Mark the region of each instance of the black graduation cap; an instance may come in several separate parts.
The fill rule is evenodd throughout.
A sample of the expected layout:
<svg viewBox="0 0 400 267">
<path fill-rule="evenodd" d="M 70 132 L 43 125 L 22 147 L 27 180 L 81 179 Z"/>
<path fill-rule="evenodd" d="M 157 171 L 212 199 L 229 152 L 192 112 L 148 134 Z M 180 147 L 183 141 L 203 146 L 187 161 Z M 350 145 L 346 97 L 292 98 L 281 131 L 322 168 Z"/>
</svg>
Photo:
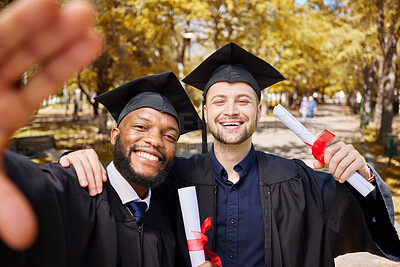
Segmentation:
<svg viewBox="0 0 400 267">
<path fill-rule="evenodd" d="M 247 51 L 236 44 L 232 42 L 222 47 L 216 51 L 207 58 L 195 69 L 187 76 L 183 80 L 183 82 L 203 91 L 204 101 L 208 90 L 214 83 L 222 81 L 231 82 L 246 82 L 250 84 L 257 94 L 259 100 L 261 96 L 261 90 L 278 82 L 285 80 L 283 75 L 267 62 Z M 205 122 L 203 122 L 202 143 L 202 151 L 203 153 L 207 152 L 207 132 Z M 204 120 L 204 109 L 202 109 L 203 118 Z"/>
<path fill-rule="evenodd" d="M 171 72 L 166 72 L 158 74 L 152 75 L 139 78 L 131 81 L 119 87 L 95 97 L 95 99 L 104 105 L 118 124 L 119 125 L 123 118 L 131 112 L 139 108 L 148 107 L 167 113 L 175 117 L 179 124 L 181 134 L 200 129 L 202 128 L 202 122 L 185 91 L 175 74 Z"/>
<path fill-rule="evenodd" d="M 182 81 L 203 91 L 205 96 L 209 88 L 215 83 L 220 81 L 235 82 L 241 81 L 249 83 L 256 92 L 260 100 L 261 90 L 285 79 L 283 75 L 267 62 L 245 50 L 236 44 L 231 42 L 222 47 L 212 54 L 206 59 L 194 70 L 186 77 Z"/>
</svg>

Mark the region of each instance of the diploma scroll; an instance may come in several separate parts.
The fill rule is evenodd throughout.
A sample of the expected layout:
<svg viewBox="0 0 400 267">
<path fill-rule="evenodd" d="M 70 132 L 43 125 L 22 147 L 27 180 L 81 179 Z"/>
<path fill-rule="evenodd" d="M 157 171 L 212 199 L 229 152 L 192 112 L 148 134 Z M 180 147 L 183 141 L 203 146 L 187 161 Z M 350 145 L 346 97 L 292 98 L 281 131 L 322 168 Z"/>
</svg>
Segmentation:
<svg viewBox="0 0 400 267">
<path fill-rule="evenodd" d="M 279 103 L 273 110 L 273 114 L 284 124 L 298 136 L 303 142 L 312 146 L 316 139 L 314 135 Z M 347 180 L 355 189 L 365 197 L 372 191 L 375 187 L 360 175 L 359 173 L 355 172 L 350 176 Z"/>
<path fill-rule="evenodd" d="M 187 187 L 178 189 L 178 193 L 181 207 L 182 215 L 184 223 L 185 232 L 187 240 L 192 240 L 197 239 L 193 232 L 201 232 L 198 204 L 196 192 L 195 187 L 191 186 L 192 187 Z M 201 264 L 205 262 L 205 255 L 204 250 L 198 250 L 196 251 L 189 251 L 191 262 L 192 267 L 196 267 Z"/>
</svg>

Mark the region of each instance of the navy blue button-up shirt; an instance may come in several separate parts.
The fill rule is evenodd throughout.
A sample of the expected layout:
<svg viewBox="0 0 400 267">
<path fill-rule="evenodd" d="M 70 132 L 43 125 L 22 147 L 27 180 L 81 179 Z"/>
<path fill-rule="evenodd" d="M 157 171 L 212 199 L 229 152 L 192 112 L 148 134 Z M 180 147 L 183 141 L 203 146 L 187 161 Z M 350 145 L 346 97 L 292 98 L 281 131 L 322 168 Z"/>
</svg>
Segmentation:
<svg viewBox="0 0 400 267">
<path fill-rule="evenodd" d="M 221 259 L 223 266 L 227 266 L 231 267 L 236 266 L 265 266 L 264 257 L 264 235 L 263 224 L 258 182 L 259 182 L 256 154 L 254 147 L 252 147 L 248 155 L 238 164 L 234 166 L 234 170 L 239 174 L 240 178 L 235 184 L 228 180 L 227 172 L 219 162 L 215 156 L 213 147 L 210 153 L 211 162 L 217 183 L 217 219 L 216 242 L 215 252 Z"/>
</svg>

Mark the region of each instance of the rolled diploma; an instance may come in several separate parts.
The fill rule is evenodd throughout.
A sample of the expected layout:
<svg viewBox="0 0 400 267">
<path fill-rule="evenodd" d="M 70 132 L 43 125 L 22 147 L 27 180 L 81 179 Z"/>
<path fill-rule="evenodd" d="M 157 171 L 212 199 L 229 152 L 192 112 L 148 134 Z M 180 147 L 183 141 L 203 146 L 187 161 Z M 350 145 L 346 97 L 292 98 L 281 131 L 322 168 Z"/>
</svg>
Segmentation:
<svg viewBox="0 0 400 267">
<path fill-rule="evenodd" d="M 279 104 L 274 107 L 273 114 L 284 124 L 298 136 L 303 142 L 313 145 L 316 139 L 314 135 L 302 124 L 290 113 L 281 105 Z M 360 173 L 354 172 L 347 180 L 355 189 L 365 197 L 372 191 L 375 187 L 359 174 Z"/>
<path fill-rule="evenodd" d="M 201 232 L 200 223 L 198 204 L 196 191 L 194 186 L 190 186 L 192 187 L 187 187 L 179 189 L 178 188 L 178 192 L 181 208 L 184 224 L 185 232 L 187 240 L 194 239 L 193 231 Z M 194 267 L 198 266 L 205 262 L 205 256 L 204 249 L 200 251 L 189 251 L 191 261 L 191 265 Z"/>
</svg>

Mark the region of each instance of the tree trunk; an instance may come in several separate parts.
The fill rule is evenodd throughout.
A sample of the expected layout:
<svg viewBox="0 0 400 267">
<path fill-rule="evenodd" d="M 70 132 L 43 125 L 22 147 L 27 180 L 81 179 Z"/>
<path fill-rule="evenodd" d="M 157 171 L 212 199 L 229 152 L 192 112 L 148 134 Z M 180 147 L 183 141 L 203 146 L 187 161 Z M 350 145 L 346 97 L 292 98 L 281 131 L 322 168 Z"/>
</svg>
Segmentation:
<svg viewBox="0 0 400 267">
<path fill-rule="evenodd" d="M 365 67 L 364 72 L 364 81 L 363 85 L 364 99 L 364 112 L 370 116 L 371 116 L 372 109 L 373 103 L 372 104 L 374 92 L 375 77 L 376 71 L 376 66 L 375 62 L 373 62 Z"/>
<path fill-rule="evenodd" d="M 379 134 L 376 142 L 382 144 L 385 133 L 392 133 L 393 110 L 393 106 L 394 88 L 395 81 L 396 65 L 395 63 L 397 59 L 396 48 L 396 43 L 393 38 L 392 42 L 389 42 L 390 47 L 387 48 L 388 53 L 385 56 L 383 63 L 383 72 L 384 76 L 382 78 L 382 114 Z"/>
<path fill-rule="evenodd" d="M 383 94 L 383 61 L 380 61 L 379 68 L 378 77 L 378 85 L 377 98 L 375 107 L 374 118 L 373 120 L 375 125 L 380 125 L 381 123 L 382 114 Z"/>
<path fill-rule="evenodd" d="M 80 74 L 79 72 L 77 76 L 78 85 L 81 90 L 85 95 L 86 96 L 88 101 L 91 105 L 93 108 L 93 114 L 94 118 L 97 118 L 98 116 L 98 102 L 94 100 L 95 101 L 92 101 L 90 96 L 87 91 L 83 88 L 81 79 Z"/>
<path fill-rule="evenodd" d="M 379 134 L 375 143 L 382 144 L 385 134 L 392 132 L 393 108 L 393 103 L 395 80 L 396 68 L 397 52 L 396 50 L 397 42 L 400 36 L 400 26 L 397 22 L 398 18 L 396 14 L 390 13 L 385 14 L 385 4 L 389 4 L 383 0 L 379 0 L 376 2 L 377 12 L 377 23 L 378 37 L 383 56 L 382 67 L 382 75 L 380 78 L 380 82 L 382 93 L 381 95 L 382 99 L 382 113 Z M 393 12 L 397 12 L 400 10 L 396 6 Z M 385 23 L 385 15 L 390 20 Z M 392 14 L 392 17 L 389 15 Z"/>
<path fill-rule="evenodd" d="M 323 87 L 321 95 L 321 103 L 324 104 L 325 102 L 325 87 Z"/>
<path fill-rule="evenodd" d="M 107 111 L 104 107 L 99 117 L 99 123 L 100 127 L 99 129 L 99 133 L 103 134 L 107 134 L 109 133 L 107 129 Z"/>
</svg>

